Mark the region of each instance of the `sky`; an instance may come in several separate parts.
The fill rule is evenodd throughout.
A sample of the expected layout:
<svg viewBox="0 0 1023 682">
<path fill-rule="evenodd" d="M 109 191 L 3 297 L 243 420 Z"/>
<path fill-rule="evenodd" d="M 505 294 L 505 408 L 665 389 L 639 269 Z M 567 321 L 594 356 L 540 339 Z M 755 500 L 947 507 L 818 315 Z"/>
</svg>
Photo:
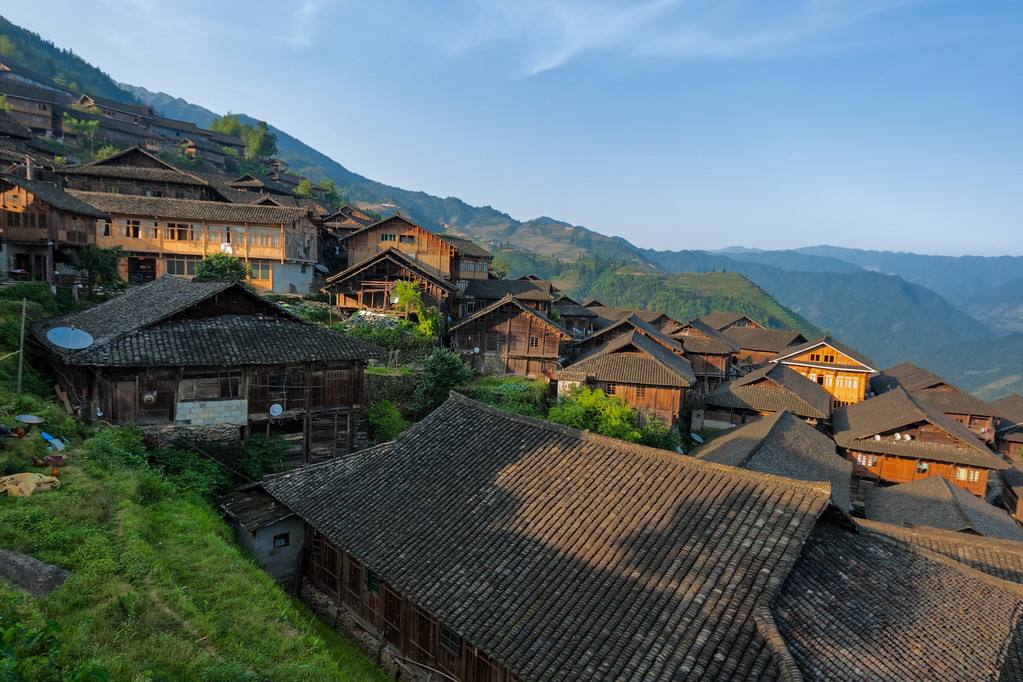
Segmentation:
<svg viewBox="0 0 1023 682">
<path fill-rule="evenodd" d="M 204 2 L 200 0 L 51 0 L 8 4 L 2 14 L 81 56 L 118 80 L 171 94 L 218 112 L 244 112 L 278 126 L 360 174 L 393 185 L 497 208 L 521 220 L 549 216 L 660 249 L 787 248 L 818 244 L 942 254 L 1023 255 L 1023 3 L 1018 0 L 549 0 Z"/>
</svg>

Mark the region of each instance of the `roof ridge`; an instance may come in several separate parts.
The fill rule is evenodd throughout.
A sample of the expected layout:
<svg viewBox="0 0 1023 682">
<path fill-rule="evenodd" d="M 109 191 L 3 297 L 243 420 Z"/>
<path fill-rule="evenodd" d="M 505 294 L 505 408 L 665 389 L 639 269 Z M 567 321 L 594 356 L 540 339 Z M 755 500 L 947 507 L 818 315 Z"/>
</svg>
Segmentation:
<svg viewBox="0 0 1023 682">
<path fill-rule="evenodd" d="M 564 436 L 577 437 L 587 442 L 600 443 L 655 459 L 669 459 L 684 466 L 695 466 L 761 482 L 799 488 L 825 494 L 830 498 L 830 483 L 799 480 L 707 461 L 670 451 L 602 435 L 588 430 L 581 430 L 552 422 L 505 411 L 497 407 L 480 402 L 452 390 L 449 394 L 448 400 L 464 404 L 505 419 L 556 433 Z M 409 433 L 426 419 L 411 428 Z M 402 436 L 395 440 L 399 442 L 406 437 Z M 427 419 L 441 409 L 437 408 Z"/>
<path fill-rule="evenodd" d="M 559 325 L 552 320 L 548 318 L 539 311 L 522 303 L 511 293 L 507 293 L 497 301 L 477 311 L 471 315 L 460 320 L 448 329 L 449 332 L 454 330 L 475 319 L 491 312 L 508 303 L 512 303 L 525 312 L 537 318 L 542 322 L 551 326 L 558 330 L 565 338 L 571 338 L 569 334 Z"/>
</svg>

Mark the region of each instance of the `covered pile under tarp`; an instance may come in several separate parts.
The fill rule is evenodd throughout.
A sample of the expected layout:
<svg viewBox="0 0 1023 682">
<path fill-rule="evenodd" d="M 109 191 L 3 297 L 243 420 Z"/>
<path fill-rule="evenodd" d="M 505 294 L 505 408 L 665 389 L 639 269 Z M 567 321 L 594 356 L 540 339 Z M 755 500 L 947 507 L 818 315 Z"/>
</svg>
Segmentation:
<svg viewBox="0 0 1023 682">
<path fill-rule="evenodd" d="M 33 473 L 20 473 L 0 478 L 0 494 L 5 494 L 11 496 L 29 496 L 37 492 L 43 492 L 55 489 L 60 487 L 60 482 L 56 477 Z"/>
</svg>

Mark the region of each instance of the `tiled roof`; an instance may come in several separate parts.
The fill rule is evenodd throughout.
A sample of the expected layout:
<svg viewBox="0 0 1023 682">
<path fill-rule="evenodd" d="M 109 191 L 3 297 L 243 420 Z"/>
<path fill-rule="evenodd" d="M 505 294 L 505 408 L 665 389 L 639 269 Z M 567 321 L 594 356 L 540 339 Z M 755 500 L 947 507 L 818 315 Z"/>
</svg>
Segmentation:
<svg viewBox="0 0 1023 682">
<path fill-rule="evenodd" d="M 333 542 L 348 551 L 389 585 L 524 680 L 609 680 L 752 679 L 778 675 L 772 640 L 758 630 L 758 615 L 766 610 L 828 499 L 826 487 L 708 463 L 507 413 L 455 395 L 398 439 L 388 454 L 344 470 L 346 457 L 265 479 L 265 488 Z"/>
<path fill-rule="evenodd" d="M 904 362 L 885 369 L 871 380 L 871 387 L 878 393 L 889 390 L 898 384 L 910 392 L 949 384 L 942 378 L 927 370 L 908 362 Z"/>
<path fill-rule="evenodd" d="M 31 193 L 38 199 L 58 209 L 82 215 L 98 218 L 106 217 L 106 213 L 80 200 L 76 197 L 53 184 L 37 180 L 27 180 L 15 175 L 3 175 L 2 181 L 19 187 Z"/>
<path fill-rule="evenodd" d="M 32 133 L 26 128 L 17 122 L 11 114 L 5 110 L 0 109 L 0 135 L 21 139 L 28 139 L 32 137 Z"/>
<path fill-rule="evenodd" d="M 875 363 L 867 356 L 846 345 L 839 342 L 829 336 L 824 336 L 799 345 L 786 348 L 772 361 L 779 362 L 799 355 L 818 346 L 825 344 L 847 356 L 860 365 L 843 366 L 834 364 L 820 365 L 827 367 L 846 367 L 847 369 L 877 371 Z"/>
<path fill-rule="evenodd" d="M 955 387 L 947 388 L 938 388 L 915 391 L 911 391 L 915 397 L 936 409 L 946 414 L 952 414 L 997 417 L 1000 410 L 978 398 Z"/>
<path fill-rule="evenodd" d="M 66 93 L 32 85 L 7 78 L 0 78 L 0 94 L 17 98 L 36 100 L 54 104 L 59 104 L 70 106 L 73 100 L 71 96 Z"/>
<path fill-rule="evenodd" d="M 167 182 L 171 183 L 204 186 L 207 182 L 196 176 L 181 171 L 159 168 L 131 166 L 94 165 L 69 166 L 62 170 L 61 174 L 92 177 L 103 177 L 133 179 L 156 182 Z"/>
<path fill-rule="evenodd" d="M 784 365 L 771 363 L 720 386 L 706 397 L 707 404 L 720 407 L 758 411 L 777 412 L 785 410 L 804 418 L 829 419 L 831 412 L 831 396 L 825 389 L 794 370 Z"/>
<path fill-rule="evenodd" d="M 882 523 L 865 519 L 855 519 L 856 524 L 864 531 L 894 544 L 918 547 L 944 556 L 991 576 L 1023 585 L 1023 543 L 1012 540 L 1006 540 L 922 526 L 911 527 Z"/>
<path fill-rule="evenodd" d="M 634 330 L 616 337 L 558 373 L 560 380 L 593 380 L 606 382 L 668 387 L 686 387 L 695 383 L 696 378 L 688 361 L 638 331 Z"/>
<path fill-rule="evenodd" d="M 823 523 L 812 533 L 771 610 L 778 628 L 805 679 L 850 682 L 868 680 L 899 682 L 910 680 L 981 680 L 1018 679 L 1023 596 L 1016 586 L 972 570 L 936 554 L 908 545 L 896 545 L 872 534 Z"/>
<path fill-rule="evenodd" d="M 868 519 L 896 525 L 928 526 L 953 531 L 967 531 L 990 537 L 1012 540 L 1023 541 L 1023 530 L 1005 511 L 990 504 L 939 476 L 930 477 L 885 488 L 873 487 L 865 490 L 865 514 Z"/>
<path fill-rule="evenodd" d="M 141 116 L 150 117 L 154 116 L 154 111 L 152 107 L 148 105 L 139 103 L 129 103 L 93 95 L 88 93 L 79 100 L 87 98 L 90 99 L 97 105 L 116 110 Z"/>
<path fill-rule="evenodd" d="M 713 311 L 698 319 L 719 331 L 725 327 L 738 321 L 743 318 L 750 319 L 745 314 L 733 312 Z"/>
<path fill-rule="evenodd" d="M 327 285 L 334 285 L 343 282 L 382 260 L 390 260 L 404 267 L 411 269 L 430 281 L 449 292 L 457 291 L 457 287 L 447 279 L 443 272 L 397 249 L 390 248 L 378 252 L 345 270 L 330 276 L 326 279 Z"/>
<path fill-rule="evenodd" d="M 1011 394 L 990 403 L 999 411 L 999 415 L 1008 421 L 1016 424 L 1023 425 L 1023 396 L 1016 394 Z"/>
<path fill-rule="evenodd" d="M 254 533 L 260 529 L 294 515 L 292 511 L 283 505 L 270 495 L 258 484 L 249 484 L 222 496 L 217 499 L 217 504 L 221 511 L 250 533 Z"/>
<path fill-rule="evenodd" d="M 603 305 L 598 302 L 594 301 L 584 305 L 595 313 L 604 320 L 604 325 L 609 325 L 626 318 L 632 317 L 636 317 L 648 324 L 653 325 L 667 315 L 659 311 L 654 311 L 638 309 L 618 308 Z"/>
<path fill-rule="evenodd" d="M 519 297 L 508 294 L 499 300 L 467 317 L 459 321 L 448 330 L 452 332 L 474 320 L 485 317 L 502 308 L 511 305 L 532 316 L 555 330 L 566 339 L 571 338 L 564 328 L 536 309 L 521 303 Z"/>
<path fill-rule="evenodd" d="M 765 352 L 780 353 L 790 347 L 807 341 L 800 332 L 794 330 L 760 329 L 745 327 L 732 327 L 721 333 L 743 350 Z"/>
<path fill-rule="evenodd" d="M 714 438 L 692 454 L 695 458 L 801 480 L 830 482 L 833 504 L 847 514 L 851 509 L 850 488 L 852 463 L 838 454 L 833 440 L 788 412 L 779 413 L 756 420 Z"/>
<path fill-rule="evenodd" d="M 550 281 L 544 281 L 494 279 L 470 279 L 462 296 L 468 298 L 491 299 L 500 299 L 507 295 L 511 295 L 521 300 L 538 301 L 549 301 L 553 300 Z"/>
<path fill-rule="evenodd" d="M 134 195 L 68 190 L 69 194 L 107 213 L 173 219 L 206 221 L 243 222 L 265 224 L 287 224 L 303 220 L 307 215 L 306 209 L 231 203 L 215 201 L 138 196 Z"/>
<path fill-rule="evenodd" d="M 841 407 L 833 414 L 833 426 L 836 443 L 845 448 L 860 451 L 1002 470 L 1010 465 L 996 455 L 965 426 L 910 395 L 901 386 L 890 391 L 856 404 Z M 922 422 L 930 423 L 954 437 L 955 444 L 900 440 L 896 440 L 892 434 Z"/>
<path fill-rule="evenodd" d="M 683 344 L 685 351 L 696 354 L 729 355 L 737 351 L 738 347 L 728 338 L 712 327 L 699 320 L 692 320 L 685 324 L 681 324 L 670 321 L 665 325 L 664 332 L 668 333 L 668 329 L 675 329 L 669 336 Z M 693 329 L 696 333 L 686 332 Z"/>
<path fill-rule="evenodd" d="M 594 318 L 598 317 L 592 310 L 566 297 L 564 297 L 555 301 L 553 305 L 557 308 L 562 316 Z"/>
<path fill-rule="evenodd" d="M 972 395 L 957 388 L 932 372 L 907 362 L 885 369 L 882 373 L 871 378 L 870 387 L 877 393 L 883 393 L 895 387 L 900 386 L 921 400 L 942 412 L 949 414 L 984 416 L 998 416 L 997 408 Z"/>
<path fill-rule="evenodd" d="M 594 331 L 588 336 L 577 343 L 582 346 L 591 346 L 594 341 L 603 340 L 607 343 L 621 335 L 625 334 L 632 330 L 637 331 L 664 347 L 679 355 L 683 355 L 685 351 L 683 344 L 678 340 L 661 333 L 657 328 L 645 321 L 636 314 L 630 314 Z"/>
<path fill-rule="evenodd" d="M 456 248 L 460 255 L 472 257 L 493 257 L 490 252 L 466 238 L 451 235 L 434 233 L 441 239 L 447 242 Z"/>
</svg>

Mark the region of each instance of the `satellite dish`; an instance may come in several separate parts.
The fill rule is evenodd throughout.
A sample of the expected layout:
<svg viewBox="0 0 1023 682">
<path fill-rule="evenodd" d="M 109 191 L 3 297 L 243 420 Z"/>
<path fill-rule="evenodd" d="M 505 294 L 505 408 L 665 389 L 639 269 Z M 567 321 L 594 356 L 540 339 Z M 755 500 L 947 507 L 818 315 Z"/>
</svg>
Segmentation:
<svg viewBox="0 0 1023 682">
<path fill-rule="evenodd" d="M 155 391 L 151 391 L 144 394 L 142 399 L 144 404 L 151 405 L 155 403 L 157 398 L 157 395 Z"/>
<path fill-rule="evenodd" d="M 478 354 L 480 352 L 480 348 L 477 346 L 475 346 L 472 351 L 474 354 Z"/>
<path fill-rule="evenodd" d="M 330 272 L 328 268 L 321 264 L 317 264 L 314 266 L 317 271 L 324 274 L 329 274 L 329 271 Z"/>
<path fill-rule="evenodd" d="M 875 441 L 881 441 L 882 439 L 881 435 L 879 434 L 875 434 L 874 437 L 873 437 Z"/>
<path fill-rule="evenodd" d="M 66 326 L 58 326 L 47 331 L 46 336 L 47 340 L 53 345 L 58 348 L 69 350 L 77 350 L 86 348 L 92 345 L 94 341 L 93 337 L 86 331 L 74 327 Z"/>
<path fill-rule="evenodd" d="M 910 434 L 906 434 L 903 436 L 903 440 L 908 441 L 912 440 L 912 436 Z"/>
<path fill-rule="evenodd" d="M 272 403 L 269 409 L 269 415 L 274 418 L 278 417 L 282 415 L 284 410 L 282 405 L 278 403 Z"/>
<path fill-rule="evenodd" d="M 902 437 L 901 433 L 897 432 L 894 435 L 895 440 L 901 440 L 902 438 Z"/>
<path fill-rule="evenodd" d="M 695 442 L 700 443 L 704 443 L 704 439 L 699 435 L 696 433 L 691 433 L 690 436 Z"/>
</svg>

